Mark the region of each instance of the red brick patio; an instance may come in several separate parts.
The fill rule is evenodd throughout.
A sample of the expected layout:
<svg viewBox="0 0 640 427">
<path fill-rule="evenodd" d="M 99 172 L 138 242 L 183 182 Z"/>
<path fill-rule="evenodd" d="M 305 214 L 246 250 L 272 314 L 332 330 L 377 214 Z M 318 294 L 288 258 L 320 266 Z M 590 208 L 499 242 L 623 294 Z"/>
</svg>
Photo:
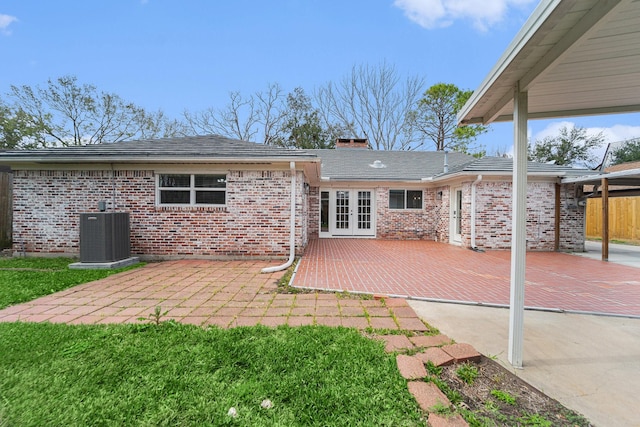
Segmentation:
<svg viewBox="0 0 640 427">
<path fill-rule="evenodd" d="M 184 323 L 225 327 L 261 325 L 274 326 L 286 324 L 292 326 L 317 324 L 322 325 L 382 329 L 404 329 L 423 332 L 427 329 L 403 299 L 372 300 L 325 293 L 276 294 L 277 282 L 284 273 L 261 274 L 260 269 L 275 263 L 263 261 L 206 261 L 184 260 L 149 264 L 141 268 L 114 275 L 104 279 L 81 285 L 25 303 L 0 310 L 0 321 L 23 321 L 80 324 L 119 323 L 140 323 L 139 317 L 147 317 L 158 305 L 166 314 L 161 320 L 172 319 Z"/>
<path fill-rule="evenodd" d="M 372 293 L 433 300 L 502 305 L 509 305 L 510 281 L 510 253 L 506 251 L 491 251 L 480 253 L 448 244 L 424 241 L 402 241 L 358 239 L 318 239 L 310 242 L 297 270 L 293 285 L 302 287 Z M 527 254 L 525 301 L 527 307 L 628 316 L 640 316 L 640 269 L 561 253 L 531 252 Z"/>
<path fill-rule="evenodd" d="M 149 316 L 157 305 L 168 313 L 162 319 L 173 319 L 185 323 L 226 327 L 260 324 L 270 326 L 285 324 L 292 326 L 314 324 L 363 328 L 422 330 L 427 329 L 403 299 L 360 299 L 325 293 L 291 294 L 276 294 L 276 282 L 284 273 L 261 274 L 260 269 L 273 263 L 262 261 L 209 261 L 183 260 L 153 264 L 0 310 L 0 321 L 45 321 L 78 324 L 140 322 L 137 318 Z M 509 301 L 510 252 L 500 251 L 479 253 L 447 244 L 421 241 L 392 241 L 361 239 L 324 239 L 311 241 L 295 275 L 294 285 L 318 289 L 338 290 L 434 300 L 506 305 Z M 640 317 L 640 269 L 558 253 L 528 253 L 527 258 L 526 294 L 525 302 L 528 307 Z"/>
</svg>

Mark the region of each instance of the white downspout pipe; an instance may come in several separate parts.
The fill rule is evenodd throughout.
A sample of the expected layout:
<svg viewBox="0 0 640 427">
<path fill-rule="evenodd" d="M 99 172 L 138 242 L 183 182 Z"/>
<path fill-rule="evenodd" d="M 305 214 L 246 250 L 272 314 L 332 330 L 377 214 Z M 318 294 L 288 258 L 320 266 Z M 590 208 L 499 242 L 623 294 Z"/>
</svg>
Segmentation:
<svg viewBox="0 0 640 427">
<path fill-rule="evenodd" d="M 482 175 L 478 175 L 477 179 L 472 183 L 471 190 L 471 248 L 475 250 L 477 248 L 476 243 L 476 187 L 478 183 L 482 180 Z"/>
<path fill-rule="evenodd" d="M 288 261 L 282 265 L 264 268 L 260 271 L 263 273 L 270 273 L 286 269 L 291 266 L 295 258 L 295 222 L 296 190 L 295 192 L 296 184 L 296 175 L 295 162 L 290 162 L 291 178 L 291 187 L 290 194 L 291 192 L 290 211 L 290 237 L 289 241 L 290 247 L 290 253 Z"/>
</svg>

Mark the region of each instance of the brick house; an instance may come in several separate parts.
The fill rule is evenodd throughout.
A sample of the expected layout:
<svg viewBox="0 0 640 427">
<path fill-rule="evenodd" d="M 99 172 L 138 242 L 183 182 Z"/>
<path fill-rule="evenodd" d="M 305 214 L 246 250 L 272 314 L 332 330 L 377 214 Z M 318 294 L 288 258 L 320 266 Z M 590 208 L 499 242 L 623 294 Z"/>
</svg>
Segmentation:
<svg viewBox="0 0 640 427">
<path fill-rule="evenodd" d="M 0 163 L 12 166 L 14 178 L 14 203 L 13 248 L 15 253 L 75 255 L 79 253 L 79 213 L 97 211 L 98 202 L 105 201 L 107 210 L 130 212 L 131 252 L 146 259 L 196 257 L 219 258 L 285 258 L 293 237 L 297 254 L 301 254 L 310 238 L 341 238 L 346 237 L 437 240 L 479 249 L 505 249 L 510 247 L 511 185 L 511 159 L 487 157 L 479 160 L 461 153 L 370 151 L 366 140 L 340 140 L 335 150 L 294 150 L 268 146 L 216 136 L 198 136 L 0 153 Z M 577 201 L 582 196 L 576 185 L 560 185 L 560 177 L 584 175 L 584 170 L 531 163 L 528 202 L 528 247 L 532 250 L 582 250 L 584 246 L 584 209 Z"/>
</svg>

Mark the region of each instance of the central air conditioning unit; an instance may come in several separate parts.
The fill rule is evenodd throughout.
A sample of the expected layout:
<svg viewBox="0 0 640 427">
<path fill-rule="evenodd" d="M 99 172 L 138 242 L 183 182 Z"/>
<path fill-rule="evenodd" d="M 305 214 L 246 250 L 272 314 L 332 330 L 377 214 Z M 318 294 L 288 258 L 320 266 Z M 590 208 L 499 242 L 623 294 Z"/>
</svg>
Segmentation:
<svg viewBox="0 0 640 427">
<path fill-rule="evenodd" d="M 97 212 L 93 213 L 80 213 L 80 261 L 83 263 L 106 263 L 118 261 L 126 259 L 130 257 L 130 236 L 129 213 L 125 212 Z"/>
</svg>

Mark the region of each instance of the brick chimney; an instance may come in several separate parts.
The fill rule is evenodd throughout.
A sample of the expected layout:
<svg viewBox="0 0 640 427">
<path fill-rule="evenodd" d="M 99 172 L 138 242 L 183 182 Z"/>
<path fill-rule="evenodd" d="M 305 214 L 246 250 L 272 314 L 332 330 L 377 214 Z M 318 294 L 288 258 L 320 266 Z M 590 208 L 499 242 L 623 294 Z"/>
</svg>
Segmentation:
<svg viewBox="0 0 640 427">
<path fill-rule="evenodd" d="M 345 148 L 349 148 L 368 149 L 369 147 L 368 140 L 365 138 L 338 138 L 336 142 L 335 148 L 338 149 Z"/>
</svg>

